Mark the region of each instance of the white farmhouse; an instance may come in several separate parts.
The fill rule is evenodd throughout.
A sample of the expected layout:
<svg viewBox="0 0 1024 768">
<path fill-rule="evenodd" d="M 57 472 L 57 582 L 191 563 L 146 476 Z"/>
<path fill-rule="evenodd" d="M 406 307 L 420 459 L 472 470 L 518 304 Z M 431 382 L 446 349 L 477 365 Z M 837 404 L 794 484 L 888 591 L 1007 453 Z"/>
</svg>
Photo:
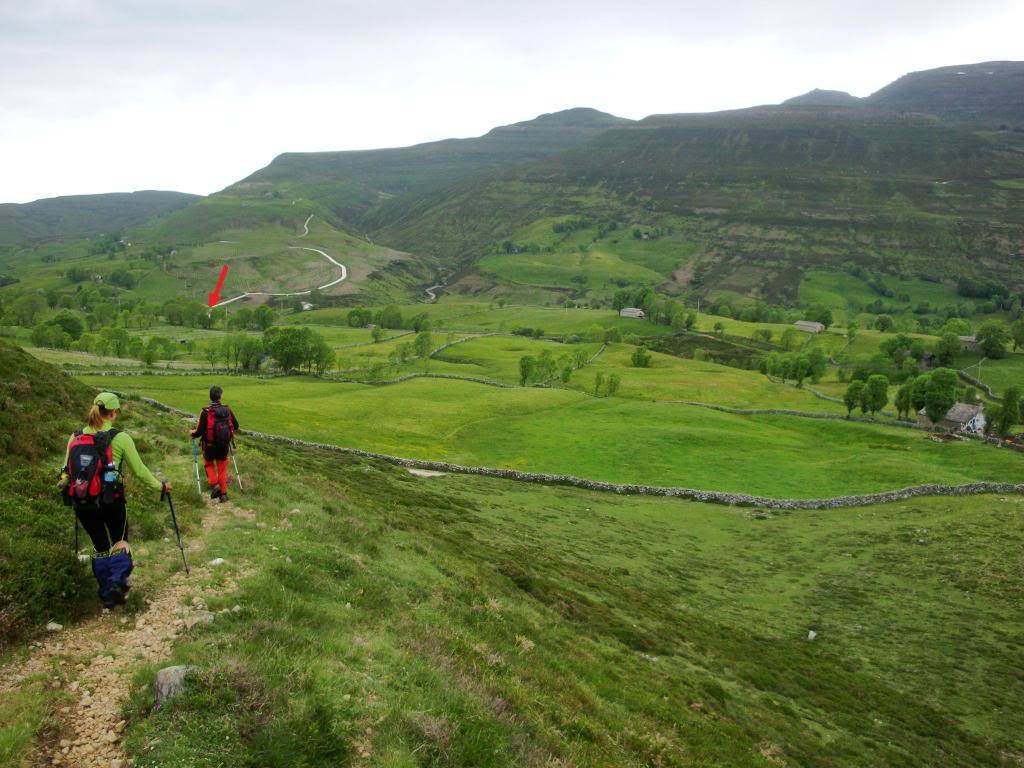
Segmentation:
<svg viewBox="0 0 1024 768">
<path fill-rule="evenodd" d="M 645 318 L 645 313 L 642 309 L 633 307 L 624 307 L 619 312 L 620 317 L 629 318 L 636 318 L 641 319 Z"/>
<path fill-rule="evenodd" d="M 918 422 L 930 427 L 936 426 L 948 432 L 954 432 L 978 435 L 983 434 L 986 422 L 982 404 L 955 403 L 937 424 L 931 422 L 923 408 L 918 413 Z"/>
<path fill-rule="evenodd" d="M 820 322 L 805 320 L 800 320 L 793 323 L 796 330 L 814 334 L 822 333 L 825 329 L 825 326 Z"/>
</svg>

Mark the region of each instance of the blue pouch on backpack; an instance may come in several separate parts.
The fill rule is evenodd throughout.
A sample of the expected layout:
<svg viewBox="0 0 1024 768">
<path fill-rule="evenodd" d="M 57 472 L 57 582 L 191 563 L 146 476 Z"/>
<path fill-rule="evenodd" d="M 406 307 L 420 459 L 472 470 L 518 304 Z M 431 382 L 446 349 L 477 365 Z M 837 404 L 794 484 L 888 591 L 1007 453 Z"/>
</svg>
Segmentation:
<svg viewBox="0 0 1024 768">
<path fill-rule="evenodd" d="M 121 596 L 128 591 L 127 580 L 133 569 L 133 563 L 130 553 L 122 551 L 113 554 L 93 556 L 92 568 L 99 587 L 99 597 L 105 602 L 116 596 Z"/>
</svg>

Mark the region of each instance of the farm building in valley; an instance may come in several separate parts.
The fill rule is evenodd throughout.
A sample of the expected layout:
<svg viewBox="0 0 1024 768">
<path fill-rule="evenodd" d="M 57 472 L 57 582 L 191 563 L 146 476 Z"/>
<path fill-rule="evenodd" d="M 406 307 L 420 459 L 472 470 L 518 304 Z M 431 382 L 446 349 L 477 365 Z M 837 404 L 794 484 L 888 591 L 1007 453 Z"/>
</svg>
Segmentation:
<svg viewBox="0 0 1024 768">
<path fill-rule="evenodd" d="M 960 346 L 962 351 L 975 352 L 978 350 L 978 344 L 976 336 L 972 335 L 968 336 L 959 336 Z"/>
<path fill-rule="evenodd" d="M 642 309 L 633 307 L 624 307 L 619 312 L 619 317 L 645 319 L 645 313 Z"/>
<path fill-rule="evenodd" d="M 938 427 L 948 432 L 953 432 L 969 434 L 983 434 L 986 422 L 982 404 L 955 403 L 940 421 L 936 424 L 929 419 L 924 408 L 918 412 L 918 422 L 929 427 Z"/>
<path fill-rule="evenodd" d="M 820 322 L 805 320 L 800 320 L 793 323 L 796 330 L 814 334 L 822 333 L 825 329 L 825 326 Z"/>
</svg>

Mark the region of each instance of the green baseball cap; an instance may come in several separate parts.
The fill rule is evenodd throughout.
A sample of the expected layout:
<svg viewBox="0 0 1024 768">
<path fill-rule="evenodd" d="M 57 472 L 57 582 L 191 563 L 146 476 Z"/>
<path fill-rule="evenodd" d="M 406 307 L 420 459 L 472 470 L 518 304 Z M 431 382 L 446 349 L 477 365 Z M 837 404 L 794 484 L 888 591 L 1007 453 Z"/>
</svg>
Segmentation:
<svg viewBox="0 0 1024 768">
<path fill-rule="evenodd" d="M 98 394 L 94 400 L 94 404 L 101 405 L 108 411 L 115 410 L 119 410 L 121 406 L 118 396 L 110 392 L 102 392 Z"/>
</svg>

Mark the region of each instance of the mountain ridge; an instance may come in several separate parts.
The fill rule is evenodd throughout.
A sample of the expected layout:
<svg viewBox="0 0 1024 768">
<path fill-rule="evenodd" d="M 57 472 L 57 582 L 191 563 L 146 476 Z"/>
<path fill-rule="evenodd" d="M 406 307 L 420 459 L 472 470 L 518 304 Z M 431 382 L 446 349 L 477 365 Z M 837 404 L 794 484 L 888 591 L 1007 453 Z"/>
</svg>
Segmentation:
<svg viewBox="0 0 1024 768">
<path fill-rule="evenodd" d="M 65 237 L 83 237 L 114 233 L 143 223 L 148 220 L 180 209 L 200 199 L 199 195 L 173 191 L 152 190 L 59 196 L 23 203 L 0 203 L 0 246 Z"/>
</svg>

